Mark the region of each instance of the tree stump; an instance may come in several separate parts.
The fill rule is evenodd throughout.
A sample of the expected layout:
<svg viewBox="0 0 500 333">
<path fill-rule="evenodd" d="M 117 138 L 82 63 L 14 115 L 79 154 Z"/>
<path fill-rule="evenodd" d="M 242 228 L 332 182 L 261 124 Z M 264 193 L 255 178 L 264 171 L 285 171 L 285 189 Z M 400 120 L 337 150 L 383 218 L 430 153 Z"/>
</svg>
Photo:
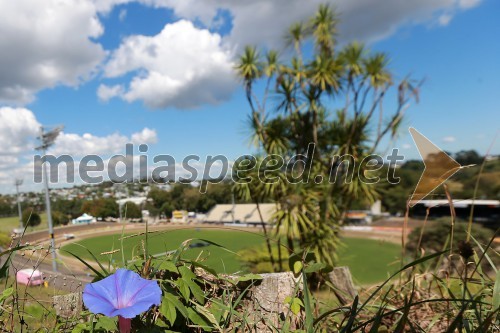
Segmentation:
<svg viewBox="0 0 500 333">
<path fill-rule="evenodd" d="M 77 292 L 75 293 L 71 293 L 66 295 L 56 296 L 53 297 L 53 305 L 57 315 L 64 318 L 68 318 L 75 317 L 79 316 L 82 310 L 83 306 L 82 296 L 82 292 Z"/>
<path fill-rule="evenodd" d="M 334 292 L 336 296 L 342 305 L 346 305 L 352 302 L 358 294 L 352 280 L 352 276 L 349 267 L 344 266 L 340 267 L 335 267 L 332 272 L 329 273 L 329 277 L 330 281 L 334 287 Z"/>
<path fill-rule="evenodd" d="M 247 326 L 243 328 L 243 331 L 259 332 L 273 332 L 281 328 L 288 322 L 288 328 L 292 330 L 296 328 L 298 323 L 303 320 L 303 311 L 297 315 L 293 314 L 288 303 L 284 301 L 288 298 L 299 297 L 303 288 L 302 280 L 299 278 L 295 278 L 292 272 L 278 273 L 260 274 L 262 279 L 252 286 L 242 301 L 241 313 L 246 317 L 246 322 Z"/>
</svg>

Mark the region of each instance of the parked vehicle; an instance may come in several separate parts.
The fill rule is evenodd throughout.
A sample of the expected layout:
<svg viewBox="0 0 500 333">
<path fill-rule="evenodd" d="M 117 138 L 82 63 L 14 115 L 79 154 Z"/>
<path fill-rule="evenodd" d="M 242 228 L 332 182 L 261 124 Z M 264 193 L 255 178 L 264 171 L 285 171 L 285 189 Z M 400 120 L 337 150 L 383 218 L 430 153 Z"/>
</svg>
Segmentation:
<svg viewBox="0 0 500 333">
<path fill-rule="evenodd" d="M 39 285 L 43 284 L 43 273 L 37 269 L 33 269 L 27 268 L 28 269 L 23 269 L 18 271 L 16 274 L 16 279 L 18 283 L 26 285 Z"/>
</svg>

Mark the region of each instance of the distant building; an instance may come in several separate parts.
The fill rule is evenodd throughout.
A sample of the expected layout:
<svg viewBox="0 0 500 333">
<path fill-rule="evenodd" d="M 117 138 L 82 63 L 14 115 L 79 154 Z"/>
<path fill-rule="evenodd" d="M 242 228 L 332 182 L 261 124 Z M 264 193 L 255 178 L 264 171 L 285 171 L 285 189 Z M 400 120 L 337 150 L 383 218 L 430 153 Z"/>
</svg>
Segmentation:
<svg viewBox="0 0 500 333">
<path fill-rule="evenodd" d="M 187 222 L 188 213 L 186 211 L 180 210 L 174 210 L 172 213 L 171 223 L 172 222 L 179 223 L 183 223 Z"/>
<path fill-rule="evenodd" d="M 483 200 L 479 199 L 475 200 L 467 199 L 453 199 L 452 202 L 457 217 L 463 219 L 467 219 L 470 217 L 472 206 L 474 206 L 473 215 L 474 215 L 473 220 L 479 222 L 496 227 L 500 226 L 500 200 Z M 421 200 L 410 210 L 411 216 L 418 217 L 425 217 L 429 208 L 429 217 L 450 217 L 450 209 L 448 200 Z"/>
<path fill-rule="evenodd" d="M 256 204 L 219 204 L 212 208 L 207 214 L 204 220 L 205 223 L 232 224 L 260 225 L 263 222 L 267 224 L 273 223 L 273 219 L 272 217 L 276 209 L 276 205 L 267 203 L 268 204 L 259 204 L 260 211 L 262 216 L 262 221 Z"/>
<path fill-rule="evenodd" d="M 351 210 L 346 213 L 346 222 L 349 224 L 368 224 L 372 223 L 372 217 L 369 213 L 368 211 L 355 210 Z"/>
<path fill-rule="evenodd" d="M 146 202 L 147 201 L 147 197 L 143 196 L 141 197 L 132 197 L 116 200 L 116 201 L 120 207 L 121 206 L 128 202 L 131 202 L 139 206 Z"/>
</svg>

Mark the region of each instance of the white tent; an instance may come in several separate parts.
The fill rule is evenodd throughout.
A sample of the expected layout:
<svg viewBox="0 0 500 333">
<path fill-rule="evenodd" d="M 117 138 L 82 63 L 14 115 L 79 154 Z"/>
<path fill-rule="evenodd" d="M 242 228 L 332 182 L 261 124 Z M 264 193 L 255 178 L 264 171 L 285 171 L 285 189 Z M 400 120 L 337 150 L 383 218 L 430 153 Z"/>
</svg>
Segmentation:
<svg viewBox="0 0 500 333">
<path fill-rule="evenodd" d="M 85 213 L 83 215 L 77 218 L 72 220 L 72 224 L 83 224 L 87 223 L 87 224 L 96 222 L 96 221 L 95 217 L 92 216 Z"/>
</svg>

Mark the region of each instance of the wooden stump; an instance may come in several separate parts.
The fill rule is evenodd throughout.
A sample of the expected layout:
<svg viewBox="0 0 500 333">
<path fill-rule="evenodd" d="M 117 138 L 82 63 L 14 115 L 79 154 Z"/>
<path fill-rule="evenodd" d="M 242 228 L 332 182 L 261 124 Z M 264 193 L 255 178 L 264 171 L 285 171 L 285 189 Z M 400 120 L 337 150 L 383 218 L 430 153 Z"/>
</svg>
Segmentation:
<svg viewBox="0 0 500 333">
<path fill-rule="evenodd" d="M 289 329 L 296 329 L 297 323 L 303 320 L 302 312 L 297 316 L 293 314 L 289 308 L 289 304 L 284 300 L 288 297 L 298 297 L 298 294 L 302 292 L 302 280 L 295 278 L 292 272 L 285 272 L 283 273 L 260 274 L 263 279 L 251 287 L 247 295 L 243 300 L 243 305 L 241 309 L 242 314 L 247 317 L 247 327 L 242 328 L 244 331 L 259 332 L 273 332 L 277 329 L 281 328 L 285 323 L 285 318 L 289 325 Z"/>
<path fill-rule="evenodd" d="M 358 294 L 352 280 L 352 276 L 349 267 L 341 266 L 343 267 L 335 267 L 332 272 L 329 273 L 329 278 L 334 287 L 334 292 L 337 297 L 342 305 L 346 305 L 351 303 Z"/>
<path fill-rule="evenodd" d="M 78 292 L 76 293 L 71 293 L 66 295 L 56 296 L 53 297 L 53 305 L 57 315 L 64 318 L 76 317 L 80 315 L 83 307 L 82 296 L 82 292 Z"/>
</svg>

